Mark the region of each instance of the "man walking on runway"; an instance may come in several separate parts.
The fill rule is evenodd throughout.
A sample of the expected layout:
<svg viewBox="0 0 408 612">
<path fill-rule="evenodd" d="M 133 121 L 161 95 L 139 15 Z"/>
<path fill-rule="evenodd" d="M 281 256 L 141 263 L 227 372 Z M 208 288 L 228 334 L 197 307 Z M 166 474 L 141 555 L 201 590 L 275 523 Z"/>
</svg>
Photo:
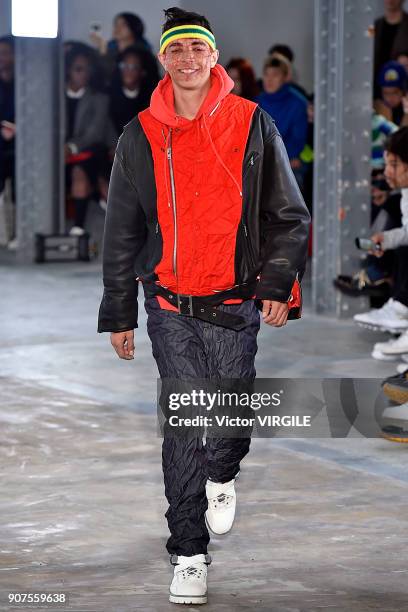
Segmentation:
<svg viewBox="0 0 408 612">
<path fill-rule="evenodd" d="M 301 317 L 301 280 L 305 266 L 310 218 L 291 169 L 283 142 L 273 120 L 254 103 L 231 94 L 234 83 L 217 61 L 219 54 L 212 28 L 205 17 L 173 7 L 165 12 L 166 20 L 163 27 L 158 57 L 166 72 L 152 96 L 150 107 L 126 125 L 118 143 L 110 182 L 104 239 L 103 264 L 104 295 L 100 306 L 98 332 L 111 332 L 111 343 L 121 359 L 133 359 L 139 281 L 143 284 L 148 332 L 161 379 L 186 380 L 256 379 L 254 366 L 261 311 L 264 323 L 281 328 L 289 318 Z M 166 513 L 170 534 L 166 547 L 175 570 L 170 589 L 170 602 L 199 604 L 207 602 L 208 528 L 218 534 L 229 532 L 235 516 L 235 481 L 242 460 L 249 450 L 250 438 L 212 438 L 169 436 L 164 434 L 162 453 L 165 491 L 169 506 Z"/>
</svg>

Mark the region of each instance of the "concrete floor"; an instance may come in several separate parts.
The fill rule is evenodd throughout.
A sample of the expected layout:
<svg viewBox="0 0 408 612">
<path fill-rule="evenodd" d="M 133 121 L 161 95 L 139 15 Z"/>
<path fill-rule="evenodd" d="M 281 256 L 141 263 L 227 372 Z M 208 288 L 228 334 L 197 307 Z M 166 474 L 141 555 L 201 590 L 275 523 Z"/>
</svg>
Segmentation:
<svg viewBox="0 0 408 612">
<path fill-rule="evenodd" d="M 11 264 L 0 267 L 1 298 L 0 393 L 0 611 L 16 609 L 7 603 L 8 592 L 66 592 L 69 596 L 69 610 L 114 612 L 175 610 L 166 597 L 172 572 L 164 546 L 168 533 L 163 515 L 166 509 L 160 464 L 161 441 L 156 435 L 154 409 L 156 370 L 145 328 L 145 314 L 140 300 L 140 326 L 136 333 L 136 360 L 129 362 L 118 360 L 110 346 L 108 334 L 96 334 L 97 311 L 101 295 L 100 266 L 95 264 L 54 264 L 20 267 Z M 238 480 L 238 514 L 232 533 L 211 539 L 210 551 L 214 559 L 209 571 L 209 602 L 205 610 L 226 611 L 310 612 L 325 609 L 354 612 L 408 610 L 408 545 L 406 446 L 379 439 L 254 439 Z M 262 325 L 256 366 L 259 377 L 371 377 L 380 379 L 395 372 L 395 364 L 376 362 L 369 356 L 372 344 L 384 337 L 355 327 L 352 323 L 313 315 L 306 307 L 303 318 L 279 330 Z"/>
</svg>

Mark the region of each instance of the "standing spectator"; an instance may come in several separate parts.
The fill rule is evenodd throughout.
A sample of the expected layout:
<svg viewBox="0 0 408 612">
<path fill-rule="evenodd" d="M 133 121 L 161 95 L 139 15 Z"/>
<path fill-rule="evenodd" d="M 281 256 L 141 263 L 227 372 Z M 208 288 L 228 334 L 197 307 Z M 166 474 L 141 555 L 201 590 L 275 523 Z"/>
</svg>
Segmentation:
<svg viewBox="0 0 408 612">
<path fill-rule="evenodd" d="M 70 235 L 82 235 L 84 231 L 84 224 L 89 202 L 92 196 L 97 190 L 98 175 L 105 155 L 106 141 L 108 125 L 108 97 L 92 88 L 93 65 L 92 61 L 93 55 L 83 50 L 72 49 L 66 56 L 66 139 L 65 150 L 66 172 L 66 187 L 73 200 L 75 208 L 75 218 L 74 225 L 70 231 Z"/>
<path fill-rule="evenodd" d="M 277 58 L 269 57 L 264 64 L 263 78 L 264 91 L 257 98 L 260 107 L 264 109 L 274 119 L 285 144 L 290 161 L 292 169 L 299 170 L 302 164 L 299 157 L 306 143 L 308 126 L 307 111 L 307 105 L 305 99 L 287 84 L 288 68 L 287 64 Z M 298 182 L 301 177 L 297 176 Z"/>
<path fill-rule="evenodd" d="M 404 0 L 384 0 L 384 16 L 375 21 L 374 31 L 375 35 L 374 50 L 374 76 L 378 75 L 381 68 L 386 62 L 397 58 L 400 53 L 407 50 L 408 32 L 408 14 L 403 11 Z M 376 88 L 374 97 L 378 97 L 379 92 Z"/>
<path fill-rule="evenodd" d="M 10 36 L 0 37 L 0 198 L 4 190 L 6 180 L 11 178 L 12 192 L 12 198 L 15 203 L 15 110 L 14 87 L 14 39 Z M 14 248 L 18 245 L 15 238 L 9 242 L 9 248 Z"/>
<path fill-rule="evenodd" d="M 151 45 L 144 37 L 144 24 L 140 17 L 132 13 L 124 12 L 115 16 L 113 21 L 112 40 L 106 41 L 98 31 L 92 32 L 90 36 L 91 40 L 100 54 L 102 59 L 106 75 L 107 83 L 109 85 L 116 66 L 118 55 L 129 47 L 137 47 L 151 53 Z M 158 75 L 157 62 L 156 64 L 156 70 Z"/>
<path fill-rule="evenodd" d="M 149 106 L 151 95 L 158 82 L 158 76 L 155 69 L 156 63 L 154 62 L 153 71 L 151 64 L 151 54 L 137 47 L 129 47 L 119 54 L 118 59 L 117 70 L 114 76 L 110 92 L 109 114 L 114 126 L 117 137 L 121 134 L 125 125 L 141 111 Z"/>
<path fill-rule="evenodd" d="M 255 72 L 249 60 L 242 58 L 232 58 L 225 67 L 228 74 L 234 82 L 234 87 L 231 93 L 252 101 L 256 98 L 259 92 L 259 89 L 256 82 Z"/>
<path fill-rule="evenodd" d="M 374 100 L 374 108 L 376 112 L 395 124 L 401 127 L 408 124 L 408 109 L 407 88 L 407 75 L 404 67 L 397 62 L 392 61 L 387 63 L 382 67 L 378 76 L 378 84 L 381 88 L 381 99 Z"/>
</svg>

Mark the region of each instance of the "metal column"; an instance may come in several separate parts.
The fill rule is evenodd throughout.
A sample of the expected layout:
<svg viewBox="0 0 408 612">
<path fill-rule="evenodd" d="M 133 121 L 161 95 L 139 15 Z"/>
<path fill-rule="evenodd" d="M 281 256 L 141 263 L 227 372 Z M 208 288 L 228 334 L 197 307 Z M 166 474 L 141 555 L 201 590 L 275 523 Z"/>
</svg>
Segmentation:
<svg viewBox="0 0 408 612">
<path fill-rule="evenodd" d="M 17 207 L 16 232 L 19 243 L 17 258 L 20 263 L 32 263 L 34 258 L 34 236 L 37 231 L 46 233 L 58 231 L 61 223 L 62 155 L 61 107 L 61 77 L 62 53 L 60 39 L 20 38 L 16 38 L 16 122 L 17 128 L 16 149 Z"/>
<path fill-rule="evenodd" d="M 367 299 L 348 298 L 333 288 L 333 280 L 339 273 L 352 274 L 361 267 L 361 254 L 355 247 L 354 240 L 356 236 L 369 237 L 370 215 L 370 196 L 373 40 L 368 36 L 368 30 L 377 14 L 378 0 L 355 2 L 351 0 L 315 0 L 315 154 L 312 289 L 314 311 L 345 317 L 368 307 Z"/>
</svg>

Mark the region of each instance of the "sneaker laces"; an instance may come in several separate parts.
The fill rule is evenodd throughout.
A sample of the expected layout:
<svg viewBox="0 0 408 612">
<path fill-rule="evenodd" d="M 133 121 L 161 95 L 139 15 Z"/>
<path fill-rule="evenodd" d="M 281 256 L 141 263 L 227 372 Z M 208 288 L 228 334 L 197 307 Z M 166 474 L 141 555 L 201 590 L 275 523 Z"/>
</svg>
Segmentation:
<svg viewBox="0 0 408 612">
<path fill-rule="evenodd" d="M 232 495 L 228 495 L 227 491 L 229 490 L 235 481 L 230 481 L 225 483 L 217 483 L 217 488 L 222 490 L 218 494 L 213 497 L 209 498 L 208 501 L 215 508 L 221 507 L 221 509 L 229 506 L 234 498 Z"/>
<path fill-rule="evenodd" d="M 184 579 L 188 579 L 192 577 L 194 578 L 201 579 L 202 576 L 205 570 L 201 568 L 194 565 L 193 565 L 182 568 L 177 574 L 181 574 L 182 578 Z"/>
</svg>

